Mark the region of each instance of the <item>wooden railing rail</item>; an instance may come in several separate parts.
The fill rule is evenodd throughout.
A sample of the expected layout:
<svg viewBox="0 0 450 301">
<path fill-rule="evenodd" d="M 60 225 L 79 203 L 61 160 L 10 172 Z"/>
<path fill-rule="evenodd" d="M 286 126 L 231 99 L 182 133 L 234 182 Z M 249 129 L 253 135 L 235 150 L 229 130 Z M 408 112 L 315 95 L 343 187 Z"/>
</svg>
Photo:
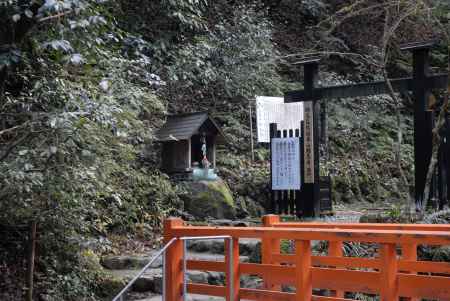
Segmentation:
<svg viewBox="0 0 450 301">
<path fill-rule="evenodd" d="M 271 221 L 268 226 L 274 227 L 293 228 L 347 229 L 383 230 L 384 230 L 441 231 L 446 232 L 450 232 L 450 225 L 446 224 L 407 224 L 379 223 L 329 223 L 307 222 L 281 222 L 279 216 L 275 215 L 268 215 L 263 218 Z M 399 267 L 403 271 L 417 272 L 430 272 L 439 273 L 448 268 L 445 263 L 443 268 L 439 267 L 443 265 L 428 262 L 424 263 L 411 263 L 417 260 L 417 244 L 410 244 L 406 243 L 402 245 L 402 261 L 399 262 Z M 328 252 L 328 256 L 343 257 L 343 243 L 334 241 L 329 243 Z M 350 259 L 341 258 L 346 262 L 346 267 L 351 267 L 356 263 L 354 258 Z M 331 295 L 338 297 L 343 297 L 345 293 L 341 291 L 333 291 Z M 358 263 L 372 261 L 372 264 L 379 264 L 379 262 L 374 260 L 365 261 L 358 258 Z M 404 301 L 418 301 L 418 298 L 404 298 Z M 369 268 L 371 267 L 362 265 L 358 268 Z M 419 265 L 423 268 L 419 271 Z M 409 261 L 409 264 L 405 264 Z"/>
<path fill-rule="evenodd" d="M 450 262 L 417 261 L 417 246 L 424 245 L 445 246 L 450 244 L 450 226 L 444 225 L 350 224 L 330 224 L 308 223 L 282 223 L 276 215 L 264 216 L 262 227 L 210 227 L 185 225 L 181 219 L 169 219 L 165 221 L 164 237 L 166 241 L 174 237 L 196 236 L 228 235 L 233 238 L 233 255 L 231 259 L 226 254 L 224 262 L 197 260 L 188 260 L 187 268 L 191 270 L 202 270 L 224 272 L 226 279 L 233 278 L 233 297 L 228 292 L 229 280 L 223 286 L 189 283 L 187 292 L 206 295 L 223 297 L 227 300 L 257 300 L 346 301 L 355 292 L 379 295 L 381 301 L 393 301 L 403 297 L 413 301 L 422 298 L 437 300 L 450 300 Z M 182 247 L 175 245 L 166 255 L 166 265 L 167 301 L 178 301 L 182 299 Z M 255 238 L 261 240 L 261 263 L 249 263 L 239 262 L 239 243 L 240 238 Z M 376 255 L 370 258 L 343 257 L 342 247 L 344 242 L 362 242 L 376 244 Z M 264 279 L 264 286 L 259 289 L 240 288 L 239 279 L 243 275 L 256 275 Z M 312 255 L 311 244 L 313 240 L 328 241 L 328 256 Z M 291 240 L 296 248 L 293 254 L 283 254 L 280 246 L 282 240 Z M 329 296 L 316 296 L 312 294 L 318 289 L 329 292 Z M 295 293 L 290 293 L 282 291 L 283 286 L 295 286 Z M 226 277 L 232 272 L 234 277 Z"/>
</svg>

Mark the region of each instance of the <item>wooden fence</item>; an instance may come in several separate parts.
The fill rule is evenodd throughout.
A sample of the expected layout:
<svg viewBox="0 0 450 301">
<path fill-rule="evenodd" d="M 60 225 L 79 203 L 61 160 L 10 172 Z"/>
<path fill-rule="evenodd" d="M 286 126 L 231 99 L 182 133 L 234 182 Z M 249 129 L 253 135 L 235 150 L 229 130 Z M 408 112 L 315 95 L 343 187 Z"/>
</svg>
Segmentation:
<svg viewBox="0 0 450 301">
<path fill-rule="evenodd" d="M 354 299 L 345 299 L 345 292 L 362 293 L 378 295 L 382 301 L 394 301 L 402 297 L 408 300 L 419 300 L 423 298 L 435 300 L 450 300 L 450 262 L 417 261 L 417 250 L 419 245 L 436 246 L 450 245 L 450 225 L 394 224 L 337 224 L 280 222 L 279 217 L 274 215 L 264 216 L 262 227 L 213 227 L 185 225 L 181 219 L 167 219 L 164 225 L 164 237 L 166 242 L 174 237 L 227 235 L 233 237 L 232 256 L 225 255 L 225 262 L 198 260 L 187 260 L 187 270 L 215 271 L 225 273 L 225 286 L 191 283 L 187 285 L 188 293 L 223 297 L 227 300 L 261 300 L 342 301 Z M 166 300 L 177 301 L 182 300 L 183 274 L 182 264 L 183 252 L 183 242 L 179 240 L 166 252 Z M 239 242 L 240 238 L 255 238 L 261 240 L 262 263 L 245 263 L 239 261 Z M 356 242 L 371 243 L 377 246 L 377 252 L 371 258 L 351 257 L 343 256 L 343 242 Z M 258 275 L 265 281 L 262 289 L 240 288 L 240 278 L 244 275 Z M 311 241 L 328 241 L 328 252 L 326 256 L 317 256 L 312 254 Z M 295 254 L 283 254 L 280 247 L 282 240 L 291 240 L 295 246 Z M 327 290 L 329 296 L 313 296 L 313 289 Z M 284 292 L 281 288 L 285 285 L 295 287 L 295 292 Z M 225 254 L 229 254 L 230 245 L 225 243 Z M 230 293 L 230 285 L 235 289 Z M 226 277 L 232 273 L 235 277 Z"/>
</svg>

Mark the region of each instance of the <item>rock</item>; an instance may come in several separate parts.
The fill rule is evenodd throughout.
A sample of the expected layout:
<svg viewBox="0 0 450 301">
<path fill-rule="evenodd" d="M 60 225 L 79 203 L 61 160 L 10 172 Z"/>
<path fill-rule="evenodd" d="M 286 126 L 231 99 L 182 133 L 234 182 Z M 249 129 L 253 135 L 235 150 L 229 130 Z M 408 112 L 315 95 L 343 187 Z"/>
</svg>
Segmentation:
<svg viewBox="0 0 450 301">
<path fill-rule="evenodd" d="M 445 210 L 439 211 L 426 215 L 423 219 L 422 223 L 433 224 L 449 224 L 450 222 L 450 209 Z"/>
<path fill-rule="evenodd" d="M 296 288 L 295 290 L 295 287 L 286 285 L 282 285 L 281 290 L 282 292 L 286 292 L 291 293 L 295 292 Z"/>
<path fill-rule="evenodd" d="M 261 263 L 261 243 L 259 240 L 256 245 L 256 249 L 251 253 L 249 260 L 252 263 Z"/>
<path fill-rule="evenodd" d="M 190 301 L 222 301 L 225 299 L 218 297 L 207 296 L 201 295 L 194 295 L 192 294 L 187 297 L 187 300 Z"/>
<path fill-rule="evenodd" d="M 162 275 L 159 276 L 154 276 L 153 287 L 152 291 L 157 294 L 162 294 L 163 288 L 162 282 L 163 283 Z"/>
<path fill-rule="evenodd" d="M 385 222 L 385 221 L 381 215 L 377 214 L 365 214 L 367 215 L 362 215 L 359 220 L 360 223 L 381 223 Z"/>
<path fill-rule="evenodd" d="M 213 285 L 224 285 L 225 281 L 225 277 L 223 273 L 217 272 L 207 272 L 208 276 L 208 284 Z"/>
<path fill-rule="evenodd" d="M 252 198 L 248 197 L 239 197 L 237 200 L 238 209 L 237 216 L 239 218 L 254 217 L 261 216 L 265 214 L 265 210 L 264 209 L 255 199 L 260 198 L 257 195 Z"/>
<path fill-rule="evenodd" d="M 220 219 L 234 219 L 236 216 L 236 206 L 234 202 L 233 196 L 227 184 L 221 180 L 214 181 L 206 181 L 184 182 L 183 185 L 188 193 L 184 195 L 184 200 L 185 210 L 190 214 L 199 219 L 205 219 L 209 217 Z"/>
<path fill-rule="evenodd" d="M 97 284 L 98 292 L 103 296 L 107 297 L 111 299 L 118 293 L 120 292 L 122 288 L 126 285 L 127 281 L 124 279 L 116 277 L 103 277 Z M 53 300 L 50 298 L 48 300 Z M 41 299 L 43 300 L 47 300 L 47 299 Z"/>
<path fill-rule="evenodd" d="M 81 242 L 79 247 L 83 250 L 91 250 L 95 252 L 102 253 L 106 253 L 112 250 L 112 245 L 111 241 L 107 238 L 103 237 L 98 237 L 100 238 L 88 238 Z"/>
<path fill-rule="evenodd" d="M 250 225 L 251 224 L 247 221 L 234 221 L 232 224 L 232 226 L 237 227 L 249 227 Z"/>
<path fill-rule="evenodd" d="M 138 279 L 136 281 L 133 285 L 132 288 L 133 291 L 138 292 L 143 292 L 154 291 L 154 286 L 155 278 L 156 277 L 143 275 Z"/>
<path fill-rule="evenodd" d="M 224 244 L 223 240 L 197 240 L 195 241 L 191 241 L 188 245 L 188 249 L 193 252 L 203 253 L 207 252 L 215 254 L 224 254 Z M 253 253 L 257 252 L 257 248 L 259 248 L 258 243 L 259 245 L 259 240 L 255 239 L 240 239 L 239 242 L 240 255 L 247 256 L 252 256 Z"/>
<path fill-rule="evenodd" d="M 223 253 L 218 254 L 204 253 L 199 253 L 189 252 L 188 257 L 188 259 L 195 260 L 217 261 L 224 261 L 224 257 Z M 240 256 L 240 262 L 249 262 L 249 257 L 247 256 Z"/>
<path fill-rule="evenodd" d="M 153 296 L 148 298 L 135 300 L 136 301 L 162 301 L 162 296 Z"/>
<path fill-rule="evenodd" d="M 191 282 L 196 283 L 204 284 L 208 284 L 208 273 L 200 271 L 190 271 L 186 274 L 188 274 L 188 278 Z"/>
<path fill-rule="evenodd" d="M 240 286 L 243 288 L 258 289 L 262 288 L 263 284 L 263 280 L 261 278 L 253 276 L 245 275 L 243 276 L 241 276 L 240 282 Z"/>
<path fill-rule="evenodd" d="M 141 293 L 146 292 L 152 292 L 158 294 L 162 294 L 162 270 L 158 268 L 159 269 L 150 269 L 145 272 L 141 277 L 136 280 L 132 287 L 132 291 Z M 214 274 L 209 272 L 197 271 L 188 271 L 187 274 L 188 281 L 195 283 L 207 284 L 211 282 L 215 282 L 223 285 L 223 276 L 220 275 L 220 273 Z M 121 288 L 132 279 L 136 276 L 139 270 L 113 270 L 109 272 L 114 276 L 109 279 L 115 279 L 116 283 L 120 283 L 120 288 Z M 121 290 L 118 288 L 117 292 Z"/>
<path fill-rule="evenodd" d="M 188 249 L 194 252 L 197 252 L 202 253 L 207 252 L 215 254 L 223 254 L 224 252 L 224 244 L 223 240 L 193 240 L 195 241 L 190 241 L 188 244 Z"/>
<path fill-rule="evenodd" d="M 197 295 L 190 294 L 187 298 L 188 301 L 221 301 L 225 300 L 223 298 L 207 296 Z M 152 297 L 144 299 L 136 300 L 139 301 L 162 301 L 162 296 L 152 296 Z"/>
<path fill-rule="evenodd" d="M 256 239 L 241 239 L 239 240 L 239 244 L 240 254 L 243 255 L 248 256 L 252 256 L 253 253 L 257 252 L 258 247 L 259 249 L 260 241 Z"/>
<path fill-rule="evenodd" d="M 114 255 L 110 255 L 102 258 L 100 263 L 104 267 L 111 270 L 117 270 L 126 269 L 139 268 L 143 267 L 151 260 L 152 256 L 146 257 L 140 256 Z M 152 267 L 162 267 L 162 257 L 160 257 L 153 263 Z"/>
<path fill-rule="evenodd" d="M 208 222 L 211 226 L 230 227 L 230 226 L 235 227 L 249 227 L 250 225 L 251 224 L 247 221 L 241 220 L 236 220 L 234 221 L 226 219 L 212 219 L 214 220 L 209 220 Z"/>
<path fill-rule="evenodd" d="M 435 261 L 437 261 L 450 262 L 450 246 L 443 246 L 438 248 L 436 248 L 438 249 L 434 252 L 432 260 Z"/>
<path fill-rule="evenodd" d="M 207 221 L 210 222 L 208 223 L 214 226 L 227 226 L 225 227 L 231 226 L 233 225 L 233 221 L 228 219 L 217 219 L 213 220 Z"/>
<path fill-rule="evenodd" d="M 133 285 L 131 291 L 141 293 L 146 292 L 151 292 L 155 291 L 158 287 L 158 281 L 162 282 L 162 277 L 161 279 L 162 271 L 160 268 L 153 269 L 149 268 Z M 120 280 L 123 284 L 121 287 L 122 289 L 125 284 L 127 284 L 141 271 L 137 269 L 129 270 L 121 270 L 107 270 L 106 273 L 111 276 L 107 277 L 111 279 L 116 279 Z M 162 284 L 159 286 L 162 287 Z"/>
</svg>

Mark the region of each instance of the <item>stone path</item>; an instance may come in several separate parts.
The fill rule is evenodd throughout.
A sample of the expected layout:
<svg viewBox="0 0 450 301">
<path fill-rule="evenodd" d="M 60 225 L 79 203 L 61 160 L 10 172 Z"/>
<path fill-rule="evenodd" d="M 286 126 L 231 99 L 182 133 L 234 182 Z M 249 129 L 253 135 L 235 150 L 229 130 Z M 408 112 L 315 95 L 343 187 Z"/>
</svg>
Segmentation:
<svg viewBox="0 0 450 301">
<path fill-rule="evenodd" d="M 102 259 L 101 263 L 112 278 L 123 283 L 127 283 L 138 274 L 141 269 L 145 266 L 157 251 L 157 250 L 151 252 L 148 256 L 129 256 L 125 255 L 121 256 L 106 256 Z M 126 300 L 152 301 L 161 300 L 162 286 L 162 259 L 160 258 L 135 282 Z M 192 259 L 214 261 L 224 261 L 224 246 L 223 241 L 208 240 L 192 241 L 188 245 L 188 258 Z M 187 271 L 187 277 L 189 282 L 206 284 L 223 285 L 224 281 L 224 274 L 219 272 Z M 240 262 L 249 262 L 250 258 L 257 250 L 258 240 L 252 239 L 243 239 L 240 242 Z M 217 298 L 195 295 L 191 295 L 189 301 L 225 300 L 222 298 Z M 258 287 L 260 283 L 256 280 L 249 277 L 243 279 L 243 286 Z"/>
</svg>

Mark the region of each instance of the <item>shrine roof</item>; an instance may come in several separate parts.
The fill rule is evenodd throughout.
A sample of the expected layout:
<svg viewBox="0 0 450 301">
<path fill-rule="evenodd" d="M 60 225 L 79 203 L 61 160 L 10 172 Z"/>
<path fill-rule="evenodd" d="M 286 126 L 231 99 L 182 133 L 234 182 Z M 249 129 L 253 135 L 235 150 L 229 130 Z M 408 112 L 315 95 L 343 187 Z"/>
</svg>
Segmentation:
<svg viewBox="0 0 450 301">
<path fill-rule="evenodd" d="M 193 135 L 200 134 L 199 131 L 204 124 L 206 128 L 212 129 L 217 132 L 218 142 L 225 142 L 225 137 L 219 126 L 216 123 L 209 115 L 208 112 L 195 112 L 191 113 L 188 113 L 172 115 L 169 115 L 166 122 L 161 129 L 157 131 L 156 136 L 156 141 L 165 142 L 170 141 L 189 140 Z"/>
</svg>

